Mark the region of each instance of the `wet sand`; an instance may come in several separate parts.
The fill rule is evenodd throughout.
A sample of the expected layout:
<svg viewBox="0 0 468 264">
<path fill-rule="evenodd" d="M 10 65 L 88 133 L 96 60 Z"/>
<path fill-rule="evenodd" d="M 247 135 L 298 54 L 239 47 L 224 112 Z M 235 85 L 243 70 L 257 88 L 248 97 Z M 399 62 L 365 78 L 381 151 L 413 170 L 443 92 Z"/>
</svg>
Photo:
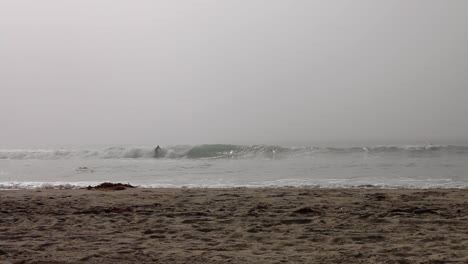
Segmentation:
<svg viewBox="0 0 468 264">
<path fill-rule="evenodd" d="M 468 190 L 371 190 L 361 189 L 245 188 L 223 189 L 137 189 L 117 191 L 81 190 L 36 190 L 0 191 L 0 263 L 370 263 L 421 264 L 468 263 Z"/>
</svg>

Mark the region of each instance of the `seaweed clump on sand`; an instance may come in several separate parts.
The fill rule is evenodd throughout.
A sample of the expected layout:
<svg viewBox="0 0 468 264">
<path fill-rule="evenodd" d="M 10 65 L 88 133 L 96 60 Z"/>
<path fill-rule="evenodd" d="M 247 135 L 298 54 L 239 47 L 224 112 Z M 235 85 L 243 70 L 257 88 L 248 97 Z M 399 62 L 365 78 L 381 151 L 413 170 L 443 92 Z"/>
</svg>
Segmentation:
<svg viewBox="0 0 468 264">
<path fill-rule="evenodd" d="M 129 184 L 115 183 L 105 182 L 95 186 L 89 186 L 85 189 L 90 190 L 94 189 L 101 190 L 124 190 L 128 188 L 134 188 L 136 187 Z"/>
</svg>

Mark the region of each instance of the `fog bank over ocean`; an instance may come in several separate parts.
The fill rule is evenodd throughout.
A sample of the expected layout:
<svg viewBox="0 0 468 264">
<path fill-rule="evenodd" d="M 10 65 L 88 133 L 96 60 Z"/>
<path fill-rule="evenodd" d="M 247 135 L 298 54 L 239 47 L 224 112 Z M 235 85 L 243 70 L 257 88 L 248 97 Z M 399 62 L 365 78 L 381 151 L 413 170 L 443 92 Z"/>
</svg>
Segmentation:
<svg viewBox="0 0 468 264">
<path fill-rule="evenodd" d="M 120 181 L 148 187 L 320 186 L 325 188 L 366 186 L 373 188 L 466 188 L 468 184 L 468 121 L 468 51 L 468 1 L 402 0 L 380 2 L 365 0 L 312 1 L 307 0 L 195 1 L 101 0 L 64 1 L 58 0 L 6 0 L 0 3 L 0 189 L 51 187 L 75 188 L 105 181 Z M 162 146 L 161 154 L 154 155 L 154 147 Z"/>
<path fill-rule="evenodd" d="M 0 147 L 26 147 L 79 145 L 226 144 L 274 144 L 298 141 L 312 147 L 314 142 L 375 142 L 379 144 L 427 144 L 446 144 L 461 145 L 459 141 L 467 141 L 468 88 L 468 34 L 467 1 L 389 1 L 384 3 L 372 1 L 305 1 L 254 0 L 246 2 L 205 0 L 201 1 L 109 1 L 8 0 L 0 2 Z"/>
</svg>

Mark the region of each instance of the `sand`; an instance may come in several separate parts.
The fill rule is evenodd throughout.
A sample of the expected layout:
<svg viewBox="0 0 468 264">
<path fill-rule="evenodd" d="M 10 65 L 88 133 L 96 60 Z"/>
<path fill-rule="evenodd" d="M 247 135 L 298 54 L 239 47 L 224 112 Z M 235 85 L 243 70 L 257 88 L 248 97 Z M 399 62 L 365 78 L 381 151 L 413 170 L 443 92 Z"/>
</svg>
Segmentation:
<svg viewBox="0 0 468 264">
<path fill-rule="evenodd" d="M 81 190 L 34 190 L 0 191 L 0 263 L 356 263 L 393 263 L 397 264 L 414 263 L 436 264 L 449 263 L 468 263 L 468 190 L 383 190 L 349 189 L 263 188 L 253 189 L 240 188 L 228 189 L 137 189 L 117 191 Z"/>
</svg>

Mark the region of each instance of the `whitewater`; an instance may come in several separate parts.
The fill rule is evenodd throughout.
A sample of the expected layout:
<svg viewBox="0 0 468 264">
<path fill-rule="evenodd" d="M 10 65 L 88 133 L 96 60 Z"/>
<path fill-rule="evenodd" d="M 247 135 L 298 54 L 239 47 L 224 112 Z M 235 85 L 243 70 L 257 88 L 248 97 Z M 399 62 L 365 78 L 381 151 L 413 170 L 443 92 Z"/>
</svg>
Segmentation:
<svg viewBox="0 0 468 264">
<path fill-rule="evenodd" d="M 118 146 L 47 149 L 0 149 L 0 189 L 71 188 L 80 188 L 101 183 L 106 181 L 128 183 L 139 186 L 152 188 L 161 187 L 258 187 L 307 186 L 321 188 L 468 188 L 468 147 L 449 145 L 386 145 L 342 147 L 317 147 L 309 146 L 287 147 L 272 145 L 237 145 L 213 144 L 211 145 L 187 145 L 163 146 L 159 155 L 155 157 L 154 146 Z"/>
</svg>

